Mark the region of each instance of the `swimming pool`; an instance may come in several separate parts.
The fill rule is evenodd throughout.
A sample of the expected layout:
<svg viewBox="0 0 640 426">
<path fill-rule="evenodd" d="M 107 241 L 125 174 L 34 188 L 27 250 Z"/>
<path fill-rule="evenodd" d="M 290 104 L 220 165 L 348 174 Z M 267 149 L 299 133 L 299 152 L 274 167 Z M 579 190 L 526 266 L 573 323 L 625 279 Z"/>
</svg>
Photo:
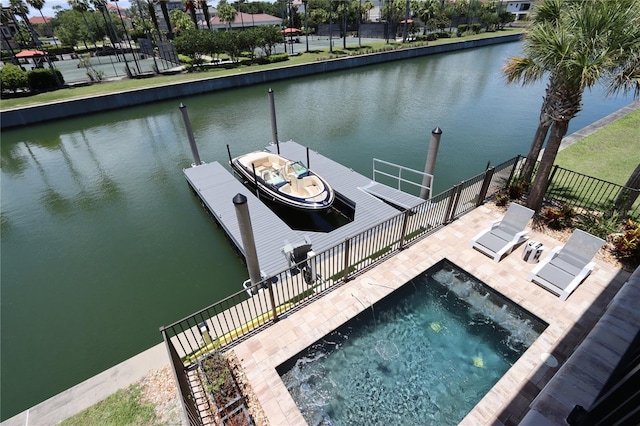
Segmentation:
<svg viewBox="0 0 640 426">
<path fill-rule="evenodd" d="M 547 324 L 491 289 L 450 262 L 444 260 L 403 286 L 335 331 L 327 335 L 278 367 L 278 372 L 305 419 L 310 425 L 327 424 L 457 424 L 477 403 L 546 328 Z"/>
</svg>

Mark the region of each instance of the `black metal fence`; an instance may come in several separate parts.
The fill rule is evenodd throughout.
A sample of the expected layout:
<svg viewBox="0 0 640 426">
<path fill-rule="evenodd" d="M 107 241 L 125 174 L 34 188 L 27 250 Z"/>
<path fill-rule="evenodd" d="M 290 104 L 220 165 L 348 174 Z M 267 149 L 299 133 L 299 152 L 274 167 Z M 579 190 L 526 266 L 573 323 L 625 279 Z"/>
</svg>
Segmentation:
<svg viewBox="0 0 640 426">
<path fill-rule="evenodd" d="M 554 200 L 571 205 L 576 208 L 588 211 L 608 212 L 614 209 L 619 212 L 621 217 L 630 217 L 638 219 L 640 215 L 640 190 L 630 188 L 566 169 L 555 165 L 550 175 L 548 188 L 545 195 L 546 200 Z"/>
<path fill-rule="evenodd" d="M 435 231 L 458 217 L 482 204 L 486 198 L 505 188 L 520 158 L 516 157 L 463 182 L 423 203 L 344 241 L 322 252 L 310 255 L 307 259 L 247 289 L 234 294 L 173 324 L 160 329 L 169 352 L 171 361 L 182 398 L 183 409 L 189 424 L 197 425 L 212 421 L 212 407 L 203 389 L 202 378 L 199 372 L 199 360 L 214 351 L 226 350 L 264 328 L 278 321 L 278 317 L 284 313 L 296 310 Z"/>
</svg>

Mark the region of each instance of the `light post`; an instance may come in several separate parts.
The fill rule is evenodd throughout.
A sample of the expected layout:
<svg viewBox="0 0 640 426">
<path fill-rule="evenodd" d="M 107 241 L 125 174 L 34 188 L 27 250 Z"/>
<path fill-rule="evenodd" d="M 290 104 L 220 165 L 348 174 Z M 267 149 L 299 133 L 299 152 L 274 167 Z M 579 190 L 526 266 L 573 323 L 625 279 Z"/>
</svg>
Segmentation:
<svg viewBox="0 0 640 426">
<path fill-rule="evenodd" d="M 308 5 L 308 0 L 302 0 L 305 10 L 305 27 L 306 49 L 306 53 L 309 53 L 308 32 L 309 32 L 308 27 L 308 13 L 307 9 Z"/>
<path fill-rule="evenodd" d="M 153 51 L 153 42 L 151 37 L 150 32 L 147 26 L 144 15 L 142 11 L 140 0 L 136 0 L 138 8 L 138 10 L 140 14 L 147 39 L 150 46 L 155 68 L 154 72 L 158 71 L 159 69 L 156 61 L 154 49 Z"/>
<path fill-rule="evenodd" d="M 361 47 L 361 30 L 362 10 L 362 4 L 361 0 L 359 0 L 358 17 L 358 45 L 360 49 Z"/>
<path fill-rule="evenodd" d="M 132 49 L 131 41 L 128 34 L 120 9 L 117 3 L 117 0 L 113 0 L 116 4 L 116 8 L 118 15 L 120 18 L 124 33 L 125 39 L 126 39 L 132 54 L 135 65 L 138 72 L 139 75 L 141 72 L 139 65 L 135 56 L 135 53 L 133 47 Z"/>
<path fill-rule="evenodd" d="M 332 0 L 329 0 L 330 5 L 329 16 L 329 33 L 330 49 L 330 53 L 334 52 L 333 51 L 332 46 L 333 48 L 332 37 Z"/>
</svg>

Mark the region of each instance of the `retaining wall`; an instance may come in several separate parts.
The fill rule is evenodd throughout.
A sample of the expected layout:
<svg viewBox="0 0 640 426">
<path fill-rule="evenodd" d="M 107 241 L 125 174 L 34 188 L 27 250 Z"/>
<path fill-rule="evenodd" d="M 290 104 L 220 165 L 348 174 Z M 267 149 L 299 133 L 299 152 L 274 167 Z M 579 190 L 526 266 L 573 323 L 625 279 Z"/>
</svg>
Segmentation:
<svg viewBox="0 0 640 426">
<path fill-rule="evenodd" d="M 244 72 L 234 75 L 209 78 L 126 91 L 110 94 L 6 110 L 0 113 L 0 128 L 5 129 L 30 125 L 32 124 L 133 106 L 222 90 L 316 74 L 325 73 L 393 61 L 502 43 L 520 41 L 522 33 L 483 39 L 463 41 L 444 45 L 427 46 L 332 59 L 304 64 L 280 67 L 276 69 Z"/>
</svg>

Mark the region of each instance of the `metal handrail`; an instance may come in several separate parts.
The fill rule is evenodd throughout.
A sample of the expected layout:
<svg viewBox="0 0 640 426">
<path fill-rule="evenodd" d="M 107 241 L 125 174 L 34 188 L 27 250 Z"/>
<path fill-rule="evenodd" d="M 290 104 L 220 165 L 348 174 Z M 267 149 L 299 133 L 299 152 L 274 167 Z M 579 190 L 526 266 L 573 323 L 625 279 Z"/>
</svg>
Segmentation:
<svg viewBox="0 0 640 426">
<path fill-rule="evenodd" d="M 399 165 L 375 158 L 373 158 L 373 181 L 378 182 L 375 175 L 379 174 L 397 180 L 397 189 L 401 191 L 401 182 L 404 182 L 428 191 L 428 198 L 431 198 L 433 183 L 433 175 L 403 166 Z M 402 177 L 402 171 L 405 170 L 417 174 L 424 178 L 425 176 L 429 178 L 430 185 L 426 186 L 421 183 L 417 183 Z M 398 176 L 381 171 L 376 168 L 376 163 L 381 163 L 398 169 Z"/>
</svg>

